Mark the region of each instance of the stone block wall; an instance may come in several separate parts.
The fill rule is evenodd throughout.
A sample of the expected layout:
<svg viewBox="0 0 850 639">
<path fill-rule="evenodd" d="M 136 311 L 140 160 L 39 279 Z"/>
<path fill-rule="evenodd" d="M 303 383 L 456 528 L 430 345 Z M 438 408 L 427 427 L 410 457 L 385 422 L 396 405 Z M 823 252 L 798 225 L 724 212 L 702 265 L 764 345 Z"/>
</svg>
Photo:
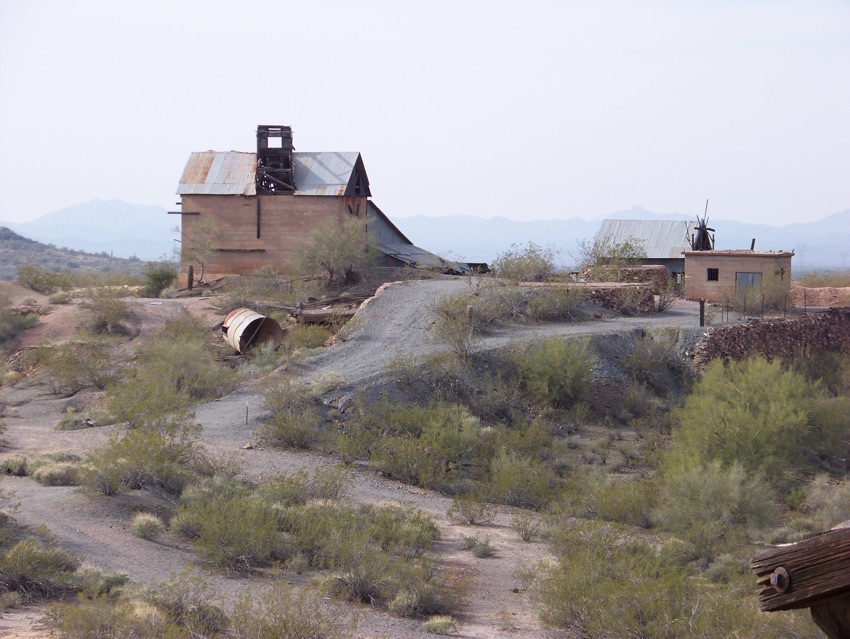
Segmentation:
<svg viewBox="0 0 850 639">
<path fill-rule="evenodd" d="M 694 368 L 700 372 L 711 361 L 717 358 L 740 360 L 756 354 L 762 355 L 769 359 L 793 357 L 801 352 L 812 352 L 829 351 L 850 354 L 850 309 L 835 309 L 820 313 L 814 313 L 791 319 L 779 319 L 763 320 L 748 324 L 713 327 L 708 328 L 695 349 Z"/>
</svg>

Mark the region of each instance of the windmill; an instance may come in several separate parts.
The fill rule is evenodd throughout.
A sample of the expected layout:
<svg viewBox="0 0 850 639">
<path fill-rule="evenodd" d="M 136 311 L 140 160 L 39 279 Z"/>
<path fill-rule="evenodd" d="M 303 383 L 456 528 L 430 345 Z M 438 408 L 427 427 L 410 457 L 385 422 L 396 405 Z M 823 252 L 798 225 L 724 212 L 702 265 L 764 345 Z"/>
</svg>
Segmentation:
<svg viewBox="0 0 850 639">
<path fill-rule="evenodd" d="M 711 228 L 707 226 L 707 219 L 708 199 L 707 200 L 704 215 L 701 219 L 697 214 L 697 225 L 695 234 L 691 238 L 691 248 L 695 251 L 707 251 L 714 250 L 715 240 L 715 229 Z"/>
</svg>

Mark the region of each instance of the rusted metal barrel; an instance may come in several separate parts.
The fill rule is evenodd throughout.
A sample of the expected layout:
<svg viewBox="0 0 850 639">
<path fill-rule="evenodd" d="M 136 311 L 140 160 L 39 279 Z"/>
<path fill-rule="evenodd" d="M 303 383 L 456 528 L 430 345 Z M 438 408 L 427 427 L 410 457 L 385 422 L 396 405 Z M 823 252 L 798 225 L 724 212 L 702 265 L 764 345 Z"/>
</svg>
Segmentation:
<svg viewBox="0 0 850 639">
<path fill-rule="evenodd" d="M 221 328 L 225 341 L 239 353 L 243 353 L 251 348 L 269 343 L 273 344 L 273 348 L 277 349 L 280 345 L 283 337 L 283 330 L 275 320 L 246 308 L 241 308 L 231 311 L 226 317 Z"/>
</svg>

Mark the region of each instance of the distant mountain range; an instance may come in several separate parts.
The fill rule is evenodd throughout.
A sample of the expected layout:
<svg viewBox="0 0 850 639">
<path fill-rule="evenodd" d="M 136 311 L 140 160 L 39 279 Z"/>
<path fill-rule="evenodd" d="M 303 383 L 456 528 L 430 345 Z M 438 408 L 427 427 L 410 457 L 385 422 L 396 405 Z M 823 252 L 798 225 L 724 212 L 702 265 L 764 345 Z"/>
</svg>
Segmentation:
<svg viewBox="0 0 850 639">
<path fill-rule="evenodd" d="M 28 222 L 18 223 L 0 221 L 0 225 L 8 228 L 21 236 L 61 248 L 67 248 L 96 254 L 101 253 L 116 257 L 135 258 L 148 261 L 172 257 L 175 247 L 180 248 L 174 240 L 180 236 L 171 230 L 180 223 L 180 216 L 168 215 L 165 209 L 158 206 L 129 204 L 120 200 L 94 200 L 62 209 Z"/>
<path fill-rule="evenodd" d="M 129 204 L 120 200 L 94 200 L 66 208 L 25 223 L 0 223 L 24 237 L 60 247 L 121 257 L 154 260 L 172 256 L 179 247 L 175 227 L 179 226 L 180 218 L 157 206 Z M 523 245 L 530 242 L 555 249 L 562 265 L 573 266 L 579 240 L 592 238 L 601 226 L 601 220 L 570 219 L 520 222 L 502 218 L 483 219 L 464 215 L 394 218 L 390 218 L 414 244 L 438 254 L 474 262 L 489 262 L 514 244 Z M 850 209 L 813 222 L 791 224 L 779 227 L 709 218 L 709 225 L 716 229 L 716 249 L 748 249 L 755 237 L 757 250 L 794 250 L 794 270 L 850 268 Z M 610 219 L 692 219 L 686 215 L 657 215 L 638 206 L 629 210 L 612 213 Z"/>
</svg>

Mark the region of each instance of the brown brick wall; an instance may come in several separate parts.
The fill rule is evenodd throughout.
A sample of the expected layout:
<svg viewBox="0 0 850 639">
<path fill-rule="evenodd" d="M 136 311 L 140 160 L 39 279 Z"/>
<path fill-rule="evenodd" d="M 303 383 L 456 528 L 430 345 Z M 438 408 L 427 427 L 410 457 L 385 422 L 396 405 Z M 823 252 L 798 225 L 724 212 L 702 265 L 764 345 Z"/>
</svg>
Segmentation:
<svg viewBox="0 0 850 639">
<path fill-rule="evenodd" d="M 366 198 L 350 198 L 327 196 L 262 196 L 184 195 L 182 201 L 182 210 L 186 213 L 199 213 L 199 215 L 183 214 L 182 219 L 182 243 L 187 245 L 200 222 L 211 219 L 221 228 L 221 246 L 207 258 L 206 265 L 207 279 L 216 275 L 251 273 L 265 265 L 272 265 L 282 272 L 288 272 L 295 263 L 297 251 L 308 242 L 314 228 L 328 219 L 340 218 L 353 212 L 360 217 L 366 216 Z M 257 199 L 260 203 L 260 238 L 257 237 Z M 185 256 L 181 266 L 184 274 L 189 265 Z M 195 264 L 197 276 L 199 266 Z"/>
</svg>

